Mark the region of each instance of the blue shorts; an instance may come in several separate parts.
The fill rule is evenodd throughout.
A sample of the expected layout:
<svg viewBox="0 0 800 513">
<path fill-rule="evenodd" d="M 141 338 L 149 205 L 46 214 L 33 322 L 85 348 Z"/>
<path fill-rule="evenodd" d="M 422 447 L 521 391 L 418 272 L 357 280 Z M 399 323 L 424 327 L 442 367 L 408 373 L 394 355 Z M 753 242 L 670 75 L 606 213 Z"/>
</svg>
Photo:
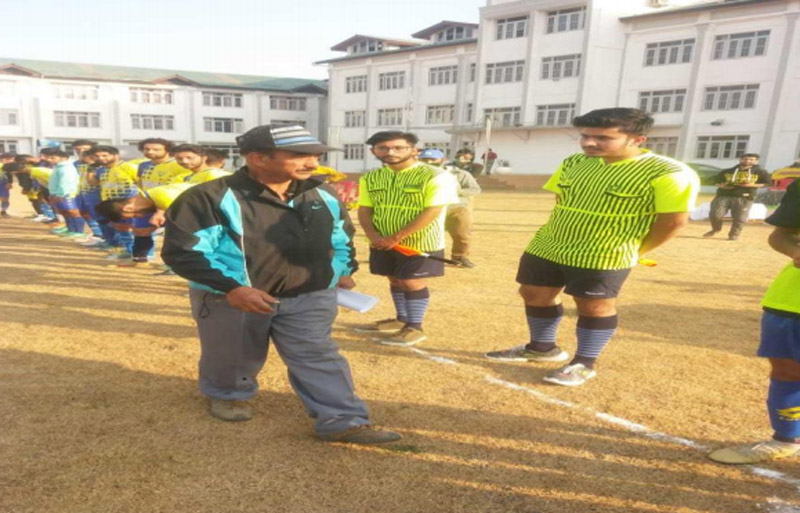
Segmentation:
<svg viewBox="0 0 800 513">
<path fill-rule="evenodd" d="M 800 362 L 800 317 L 778 315 L 769 311 L 764 311 L 761 323 L 761 336 L 760 345 L 757 352 L 758 356 L 770 358 L 786 358 Z"/>
<path fill-rule="evenodd" d="M 95 206 L 101 202 L 100 194 L 88 194 L 80 193 L 76 198 L 76 204 L 78 209 L 82 214 L 87 215 L 93 218 L 96 218 L 96 215 L 94 211 Z"/>
<path fill-rule="evenodd" d="M 75 197 L 67 196 L 62 198 L 62 200 L 58 202 L 54 205 L 57 209 L 61 211 L 76 210 L 78 209 Z"/>
<path fill-rule="evenodd" d="M 156 227 L 150 224 L 150 221 L 153 215 L 149 215 L 142 217 L 136 217 L 131 219 L 132 227 L 137 229 L 146 228 L 151 228 L 155 229 Z"/>
</svg>

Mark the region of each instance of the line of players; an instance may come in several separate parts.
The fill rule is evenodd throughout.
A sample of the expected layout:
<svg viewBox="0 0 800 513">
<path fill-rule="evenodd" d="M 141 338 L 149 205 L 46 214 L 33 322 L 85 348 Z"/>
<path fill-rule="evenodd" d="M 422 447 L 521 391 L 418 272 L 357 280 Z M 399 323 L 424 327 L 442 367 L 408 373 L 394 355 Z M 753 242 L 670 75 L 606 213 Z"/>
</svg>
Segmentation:
<svg viewBox="0 0 800 513">
<path fill-rule="evenodd" d="M 15 178 L 37 214 L 32 220 L 52 226 L 51 234 L 75 240 L 86 247 L 107 251 L 109 259 L 116 260 L 119 267 L 131 267 L 151 262 L 154 251 L 154 238 L 164 221 L 163 212 L 175 198 L 188 187 L 231 174 L 223 169 L 228 152 L 193 144 L 174 145 L 171 141 L 159 138 L 148 138 L 137 144 L 142 157 L 126 161 L 122 159 L 119 149 L 113 146 L 99 145 L 86 139 L 72 142 L 73 156 L 59 148 L 43 148 L 38 156 L 6 154 L 0 155 L 3 173 L 0 188 L 5 194 L 0 197 L 3 216 L 8 217 L 9 193 Z M 140 214 L 132 218 L 124 212 L 133 210 Z"/>
</svg>

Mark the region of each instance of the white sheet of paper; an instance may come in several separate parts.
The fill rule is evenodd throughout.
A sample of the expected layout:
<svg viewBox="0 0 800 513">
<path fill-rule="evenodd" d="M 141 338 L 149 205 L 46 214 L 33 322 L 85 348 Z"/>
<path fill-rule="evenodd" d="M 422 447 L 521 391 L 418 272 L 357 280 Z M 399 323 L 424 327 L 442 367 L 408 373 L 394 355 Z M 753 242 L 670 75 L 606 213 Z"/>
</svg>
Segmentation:
<svg viewBox="0 0 800 513">
<path fill-rule="evenodd" d="M 379 302 L 379 298 L 350 290 L 339 288 L 337 288 L 337 301 L 338 305 L 361 313 L 364 313 L 370 310 Z"/>
</svg>

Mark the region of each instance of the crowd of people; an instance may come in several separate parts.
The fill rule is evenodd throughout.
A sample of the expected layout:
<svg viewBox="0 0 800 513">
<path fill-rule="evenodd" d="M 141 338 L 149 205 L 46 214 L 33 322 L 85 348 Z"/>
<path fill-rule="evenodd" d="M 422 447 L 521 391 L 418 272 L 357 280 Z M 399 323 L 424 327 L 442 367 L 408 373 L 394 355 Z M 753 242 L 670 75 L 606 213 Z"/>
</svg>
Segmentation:
<svg viewBox="0 0 800 513">
<path fill-rule="evenodd" d="M 315 433 L 323 440 L 370 444 L 400 440 L 400 434 L 372 426 L 366 404 L 356 395 L 348 364 L 330 337 L 339 289 L 353 289 L 358 268 L 353 241 L 356 230 L 342 197 L 326 181 L 343 178 L 334 170 L 319 167 L 319 157 L 333 150 L 301 127 L 264 125 L 238 136 L 237 143 L 247 165 L 232 173 L 220 169 L 225 156 L 198 145 L 174 145 L 160 138 L 140 142 L 141 162 L 122 162 L 117 148 L 75 141 L 76 161 L 61 149 L 44 149 L 38 157 L 2 155 L 8 181 L 15 175 L 43 223 L 65 222 L 52 231 L 107 250 L 130 266 L 146 263 L 153 250 L 153 231 L 164 226 L 163 259 L 171 271 L 189 281 L 192 310 L 201 343 L 199 389 L 209 400 L 209 414 L 224 421 L 245 421 L 254 417 L 250 400 L 258 391 L 258 379 L 271 340 L 288 367 L 290 382 L 314 422 Z M 574 119 L 582 151 L 567 157 L 543 187 L 557 196 L 549 221 L 539 228 L 521 254 L 517 275 L 530 337 L 523 345 L 486 352 L 485 357 L 501 362 L 562 363 L 543 381 L 567 387 L 581 386 L 597 376 L 596 362 L 618 327 L 616 300 L 632 268 L 649 252 L 670 241 L 687 223 L 699 190 L 698 175 L 685 164 L 642 148 L 654 119 L 639 109 L 611 108 L 591 111 Z M 428 339 L 422 325 L 432 300 L 429 280 L 444 275 L 447 260 L 469 269 L 470 198 L 479 192 L 471 150 L 461 150 L 451 165 L 439 149 L 417 149 L 418 139 L 412 132 L 386 131 L 373 134 L 365 143 L 382 165 L 360 176 L 357 201 L 359 226 L 369 241 L 369 272 L 386 278 L 396 315 L 354 328 L 386 346 L 413 346 Z M 768 222 L 775 226 L 770 245 L 791 260 L 764 296 L 760 355 L 769 358 L 772 368 L 767 407 L 775 434 L 774 440 L 715 451 L 709 457 L 723 463 L 749 463 L 786 457 L 800 451 L 800 194 L 795 181 Z M 737 168 L 720 174 L 721 189 L 751 191 L 764 179 L 753 167 L 754 155 L 745 155 Z M 558 326 L 564 315 L 561 295 L 572 295 L 578 310 L 576 353 L 572 357 L 558 345 Z M 453 259 L 444 258 L 446 229 L 454 235 Z M 87 225 L 93 234 L 83 237 Z"/>
</svg>

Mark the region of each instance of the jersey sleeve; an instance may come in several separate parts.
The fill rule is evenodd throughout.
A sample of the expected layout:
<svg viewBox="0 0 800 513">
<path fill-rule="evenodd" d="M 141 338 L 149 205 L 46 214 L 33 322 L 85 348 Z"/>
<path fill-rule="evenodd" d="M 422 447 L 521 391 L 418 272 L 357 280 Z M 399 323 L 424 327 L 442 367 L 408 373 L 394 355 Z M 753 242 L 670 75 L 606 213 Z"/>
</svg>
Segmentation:
<svg viewBox="0 0 800 513">
<path fill-rule="evenodd" d="M 364 175 L 359 180 L 359 189 L 358 206 L 370 207 L 370 209 L 374 205 L 370 197 L 366 182 Z"/>
<path fill-rule="evenodd" d="M 655 209 L 656 213 L 680 213 L 694 211 L 696 200 L 700 186 L 699 178 L 695 172 L 687 167 L 678 172 L 666 174 L 653 180 L 650 185 L 654 188 L 655 202 Z"/>
<path fill-rule="evenodd" d="M 441 206 L 458 203 L 458 185 L 452 174 L 448 172 L 441 172 L 435 176 L 426 184 L 424 192 L 424 201 L 423 205 L 425 208 L 432 207 Z"/>
<path fill-rule="evenodd" d="M 800 181 L 795 179 L 788 187 L 777 209 L 765 221 L 769 224 L 777 227 L 795 229 L 800 229 Z"/>
</svg>

